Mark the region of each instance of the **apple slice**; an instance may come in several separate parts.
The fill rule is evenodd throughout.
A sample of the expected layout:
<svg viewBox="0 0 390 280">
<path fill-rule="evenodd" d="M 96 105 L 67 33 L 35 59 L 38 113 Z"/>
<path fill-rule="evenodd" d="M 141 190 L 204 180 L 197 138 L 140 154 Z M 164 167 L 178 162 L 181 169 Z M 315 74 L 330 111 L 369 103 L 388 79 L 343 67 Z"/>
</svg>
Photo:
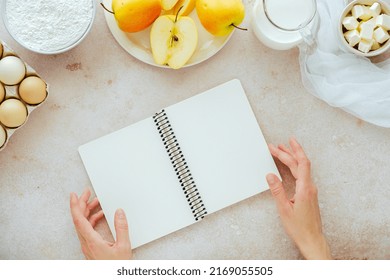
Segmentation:
<svg viewBox="0 0 390 280">
<path fill-rule="evenodd" d="M 162 0 L 161 3 L 163 9 L 167 11 L 172 9 L 178 1 L 179 0 Z"/>
<path fill-rule="evenodd" d="M 179 0 L 173 8 L 173 14 L 177 14 L 182 16 L 186 16 L 190 14 L 194 9 L 195 8 L 196 0 Z"/>
<path fill-rule="evenodd" d="M 150 40 L 153 57 L 156 63 L 160 65 L 167 65 L 174 69 L 178 69 L 184 66 L 194 53 L 198 42 L 198 33 L 196 25 L 192 18 L 185 16 L 164 15 L 157 18 L 157 20 L 153 23 L 150 35 Z"/>
</svg>

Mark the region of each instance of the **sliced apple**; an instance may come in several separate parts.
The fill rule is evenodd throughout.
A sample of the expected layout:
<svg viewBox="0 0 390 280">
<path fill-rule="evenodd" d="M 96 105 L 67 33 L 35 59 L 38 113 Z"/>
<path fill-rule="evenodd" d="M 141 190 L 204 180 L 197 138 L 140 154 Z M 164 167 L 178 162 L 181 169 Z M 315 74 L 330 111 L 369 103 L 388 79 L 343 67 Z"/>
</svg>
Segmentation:
<svg viewBox="0 0 390 280">
<path fill-rule="evenodd" d="M 179 0 L 162 0 L 161 3 L 163 9 L 167 11 L 172 9 L 178 1 Z"/>
<path fill-rule="evenodd" d="M 198 42 L 198 33 L 196 25 L 192 18 L 186 16 L 162 15 L 153 23 L 150 35 L 150 40 L 153 57 L 156 63 L 160 65 L 167 65 L 174 69 L 178 69 L 184 66 L 194 53 Z"/>
<path fill-rule="evenodd" d="M 190 14 L 194 9 L 195 8 L 196 0 L 179 0 L 173 8 L 173 14 L 177 14 L 182 16 L 186 16 Z"/>
</svg>

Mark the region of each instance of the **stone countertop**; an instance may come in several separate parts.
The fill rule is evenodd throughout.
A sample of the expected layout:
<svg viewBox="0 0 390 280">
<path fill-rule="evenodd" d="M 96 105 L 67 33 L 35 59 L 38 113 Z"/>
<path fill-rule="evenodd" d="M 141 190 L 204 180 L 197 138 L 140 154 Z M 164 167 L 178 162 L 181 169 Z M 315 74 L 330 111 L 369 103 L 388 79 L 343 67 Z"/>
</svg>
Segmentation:
<svg viewBox="0 0 390 280">
<path fill-rule="evenodd" d="M 390 159 L 390 130 L 366 123 L 312 96 L 302 85 L 298 60 L 298 50 L 274 51 L 262 45 L 251 32 L 235 32 L 225 47 L 213 57 L 198 65 L 176 71 L 154 67 L 137 60 L 124 51 L 113 38 L 106 24 L 102 9 L 98 8 L 95 22 L 89 35 L 79 46 L 63 54 L 48 56 L 36 54 L 22 48 L 6 32 L 4 25 L 0 23 L 0 38 L 10 46 L 50 84 L 50 95 L 45 104 L 34 111 L 26 124 L 13 135 L 6 148 L 0 154 L 0 259 L 83 259 L 69 211 L 69 192 L 80 192 L 91 186 L 77 150 L 80 145 L 148 117 L 158 110 L 234 78 L 240 79 L 268 143 L 287 143 L 290 136 L 295 136 L 301 142 L 312 162 L 313 178 L 319 189 L 319 199 L 324 229 L 334 257 L 338 259 L 390 259 Z M 302 259 L 301 255 L 284 232 L 271 193 L 268 191 L 211 215 L 205 220 L 134 250 L 135 259 Z M 281 164 L 277 163 L 290 194 L 294 187 L 290 174 Z M 250 10 L 255 1 L 245 1 L 248 15 L 242 25 L 250 26 Z M 103 222 L 96 228 L 107 238 L 111 238 L 107 225 Z"/>
</svg>

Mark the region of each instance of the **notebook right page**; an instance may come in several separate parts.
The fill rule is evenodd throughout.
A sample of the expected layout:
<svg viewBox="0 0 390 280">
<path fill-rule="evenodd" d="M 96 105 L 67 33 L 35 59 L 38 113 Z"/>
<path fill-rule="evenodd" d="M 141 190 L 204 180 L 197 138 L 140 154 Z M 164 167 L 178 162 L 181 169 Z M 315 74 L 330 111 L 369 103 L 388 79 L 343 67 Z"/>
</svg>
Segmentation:
<svg viewBox="0 0 390 280">
<path fill-rule="evenodd" d="M 209 213 L 217 211 L 268 189 L 265 177 L 269 173 L 279 174 L 256 119 L 239 80 L 233 80 L 224 84 L 184 101 L 167 108 L 166 111 L 170 121 L 204 203 Z"/>
</svg>

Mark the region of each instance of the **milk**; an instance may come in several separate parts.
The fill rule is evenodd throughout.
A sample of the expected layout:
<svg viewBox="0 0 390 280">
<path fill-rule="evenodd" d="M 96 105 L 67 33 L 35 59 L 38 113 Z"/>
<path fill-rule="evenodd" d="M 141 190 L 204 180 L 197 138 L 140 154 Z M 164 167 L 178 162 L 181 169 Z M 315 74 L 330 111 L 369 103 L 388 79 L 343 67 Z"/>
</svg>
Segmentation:
<svg viewBox="0 0 390 280">
<path fill-rule="evenodd" d="M 313 35 L 318 25 L 318 16 L 316 13 L 316 0 L 256 0 L 252 12 L 252 29 L 256 36 L 262 43 L 271 48 L 279 50 L 286 50 L 296 46 L 302 42 L 309 44 L 312 44 L 314 36 Z"/>
<path fill-rule="evenodd" d="M 307 24 L 312 18 L 315 12 L 315 2 L 312 0 L 265 0 L 265 5 L 266 13 L 268 17 L 274 24 L 283 29 L 291 30 L 295 30 L 300 28 Z"/>
</svg>

